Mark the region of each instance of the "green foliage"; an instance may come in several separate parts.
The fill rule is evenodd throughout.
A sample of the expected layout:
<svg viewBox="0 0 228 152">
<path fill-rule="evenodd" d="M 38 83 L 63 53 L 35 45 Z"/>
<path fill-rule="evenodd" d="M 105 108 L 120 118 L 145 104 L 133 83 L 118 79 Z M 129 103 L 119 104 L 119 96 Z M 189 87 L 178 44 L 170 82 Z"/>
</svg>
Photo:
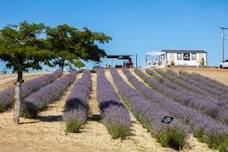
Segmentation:
<svg viewBox="0 0 228 152">
<path fill-rule="evenodd" d="M 220 144 L 219 149 L 218 147 L 219 152 L 228 152 L 228 139 L 227 139 L 222 143 Z"/>
<path fill-rule="evenodd" d="M 228 140 L 228 134 L 212 134 L 212 133 L 208 135 L 205 135 L 204 131 L 202 130 L 204 129 L 198 129 L 200 130 L 195 130 L 194 132 L 194 136 L 199 139 L 200 142 L 204 142 L 208 144 L 210 148 L 220 149 L 221 147 L 223 148 L 225 147 L 228 148 L 228 147 L 225 146 L 227 146 Z"/>
<path fill-rule="evenodd" d="M 74 133 L 78 133 L 81 126 L 82 124 L 83 126 L 83 122 L 79 121 L 75 119 L 69 119 L 71 120 L 67 120 L 65 124 L 66 126 L 66 132 Z"/>
<path fill-rule="evenodd" d="M 107 129 L 110 134 L 111 134 L 113 140 L 114 139 L 119 138 L 123 139 L 127 136 L 129 136 L 131 131 L 130 130 L 129 128 L 122 125 L 114 124 L 110 122 L 103 122 L 107 124 Z"/>
<path fill-rule="evenodd" d="M 103 43 L 108 42 L 111 38 L 102 33 L 93 32 L 86 28 L 82 29 L 84 30 L 79 30 L 66 24 L 51 28 L 50 26 L 47 30 L 47 40 L 49 45 L 49 49 L 53 50 L 55 52 L 55 56 L 53 60 L 53 65 L 57 65 L 62 68 L 67 65 L 73 65 L 77 67 L 81 67 L 82 66 L 81 62 L 79 65 L 79 59 L 96 61 L 100 61 L 100 58 L 105 56 L 106 54 L 104 50 L 99 48 L 97 44 L 97 42 Z M 77 62 L 74 61 L 77 60 Z"/>
<path fill-rule="evenodd" d="M 70 26 L 66 24 L 59 25 L 55 27 L 47 27 L 41 23 L 29 23 L 25 21 L 17 25 L 12 25 L 4 27 L 0 30 L 0 59 L 6 62 L 6 67 L 18 72 L 28 71 L 28 69 L 41 69 L 41 63 L 46 65 L 53 66 L 57 65 L 62 68 L 66 65 L 69 65 L 77 67 L 84 67 L 82 60 L 100 61 L 100 58 L 104 57 L 106 54 L 104 50 L 99 48 L 98 43 L 104 43 L 108 42 L 112 39 L 103 33 L 93 32 L 86 28 L 79 30 L 74 27 Z"/>
<path fill-rule="evenodd" d="M 162 132 L 160 132 L 157 136 L 156 134 L 156 138 L 163 146 L 168 147 L 170 147 L 174 149 L 178 150 L 182 149 L 185 145 L 186 143 L 187 135 L 184 134 L 175 129 L 169 128 L 167 129 Z"/>
<path fill-rule="evenodd" d="M 18 25 L 11 26 L 7 26 L 0 30 L 0 58 L 4 61 L 6 62 L 6 67 L 18 72 L 26 71 L 30 68 L 36 69 L 40 69 L 41 68 L 40 63 L 45 61 L 47 62 L 50 58 L 52 54 L 52 52 L 45 49 L 46 45 L 45 41 L 41 36 L 45 31 L 45 25 L 40 23 L 38 24 L 33 23 L 31 24 L 25 21 L 23 22 L 22 22 Z"/>
</svg>

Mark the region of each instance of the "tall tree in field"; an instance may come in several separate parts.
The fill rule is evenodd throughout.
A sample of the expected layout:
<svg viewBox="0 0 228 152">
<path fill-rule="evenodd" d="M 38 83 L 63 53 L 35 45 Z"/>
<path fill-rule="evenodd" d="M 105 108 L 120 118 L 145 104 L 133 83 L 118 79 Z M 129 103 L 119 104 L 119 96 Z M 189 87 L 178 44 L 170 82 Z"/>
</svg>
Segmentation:
<svg viewBox="0 0 228 152">
<path fill-rule="evenodd" d="M 6 62 L 6 67 L 11 69 L 17 73 L 17 77 L 15 89 L 15 95 L 14 116 L 13 118 L 15 123 L 19 123 L 20 109 L 21 104 L 20 97 L 20 93 L 21 85 L 23 82 L 23 72 L 29 69 L 41 69 L 40 63 L 44 62 L 48 62 L 49 57 L 53 56 L 51 52 L 46 50 L 46 44 L 43 38 L 45 33 L 45 28 L 44 24 L 37 24 L 33 23 L 31 24 L 25 21 L 18 25 L 10 26 L 3 27 L 0 31 L 0 59 Z"/>
<path fill-rule="evenodd" d="M 106 54 L 104 50 L 99 48 L 97 42 L 101 43 L 110 42 L 108 41 L 112 39 L 111 38 L 102 33 L 94 32 L 90 31 L 89 29 L 85 28 L 83 30 L 79 30 L 73 27 L 66 24 L 63 24 L 53 28 L 49 27 L 47 30 L 47 39 L 49 43 L 49 49 L 54 51 L 55 53 L 55 57 L 53 63 L 54 65 L 58 65 L 59 67 L 63 69 L 66 64 L 70 63 L 76 66 L 83 65 L 80 63 L 81 59 L 85 60 L 100 61 L 100 58 L 105 56 Z"/>
</svg>

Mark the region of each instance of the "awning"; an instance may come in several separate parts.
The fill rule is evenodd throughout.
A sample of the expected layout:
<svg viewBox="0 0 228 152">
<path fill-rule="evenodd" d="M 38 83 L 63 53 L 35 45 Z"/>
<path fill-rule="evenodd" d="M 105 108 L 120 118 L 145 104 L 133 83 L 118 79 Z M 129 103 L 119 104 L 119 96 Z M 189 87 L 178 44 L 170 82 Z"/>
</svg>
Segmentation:
<svg viewBox="0 0 228 152">
<path fill-rule="evenodd" d="M 133 56 L 131 55 L 107 55 L 106 58 L 119 59 L 129 59 Z"/>
<path fill-rule="evenodd" d="M 148 56 L 159 56 L 165 54 L 165 52 L 162 52 L 158 51 L 160 52 L 155 51 L 152 51 L 144 53 Z"/>
</svg>

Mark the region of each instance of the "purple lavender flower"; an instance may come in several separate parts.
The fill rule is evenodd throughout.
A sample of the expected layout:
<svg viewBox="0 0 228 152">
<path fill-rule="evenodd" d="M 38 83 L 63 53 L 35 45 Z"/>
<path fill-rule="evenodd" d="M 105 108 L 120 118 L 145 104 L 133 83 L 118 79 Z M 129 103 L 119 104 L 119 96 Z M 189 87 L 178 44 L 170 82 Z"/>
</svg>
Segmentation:
<svg viewBox="0 0 228 152">
<path fill-rule="evenodd" d="M 220 144 L 224 143 L 228 138 L 228 130 L 227 126 L 193 109 L 186 106 L 182 105 L 175 101 L 148 87 L 147 87 L 141 82 L 134 77 L 128 72 L 125 71 L 126 75 L 127 76 L 129 81 L 145 96 L 150 99 L 152 100 L 149 100 L 158 104 L 163 108 L 166 110 L 175 117 L 179 119 L 184 123 L 192 128 L 192 131 L 196 137 L 198 137 L 201 141 L 206 142 L 209 146 L 214 148 L 218 148 Z M 146 83 L 155 85 L 162 85 L 158 83 L 153 83 L 154 79 L 151 78 L 144 74 L 141 70 L 137 69 L 135 69 L 135 73 L 145 81 Z"/>
<path fill-rule="evenodd" d="M 105 76 L 104 72 L 102 69 L 98 69 L 97 72 L 97 99 L 98 101 L 101 114 L 102 120 L 108 131 L 111 135 L 113 139 L 118 138 L 123 138 L 129 135 L 130 134 L 130 130 L 131 124 L 130 116 L 125 106 L 121 103 L 119 98 L 113 87 L 110 82 L 109 82 Z"/>
<path fill-rule="evenodd" d="M 72 83 L 73 83 L 76 77 L 76 73 L 72 72 L 73 73 L 70 73 L 61 77 L 48 85 L 33 93 L 24 99 L 23 104 L 23 112 L 24 116 L 28 117 L 32 117 L 36 116 L 39 111 L 42 110 L 48 106 L 48 104 L 49 104 L 55 101 L 60 98 L 62 94 L 65 89 Z"/>
<path fill-rule="evenodd" d="M 70 92 L 70 94 L 67 99 L 64 109 L 63 120 L 65 121 L 66 125 L 66 131 L 69 132 L 79 132 L 80 127 L 86 122 L 88 110 L 88 104 L 89 94 L 91 90 L 92 83 L 91 79 L 91 75 L 90 72 L 86 71 L 81 79 L 77 80 Z"/>
<path fill-rule="evenodd" d="M 52 82 L 62 75 L 62 70 L 56 70 L 56 71 L 50 74 L 48 74 L 44 76 L 34 79 L 24 82 L 21 87 L 21 98 L 23 99 L 29 95 L 33 92 L 37 91 L 38 90 L 43 87 Z M 2 112 L 6 110 L 12 106 L 14 98 L 15 90 L 15 88 L 14 87 L 10 87 L 0 92 L 0 112 Z"/>
<path fill-rule="evenodd" d="M 135 89 L 130 87 L 121 77 L 117 72 L 115 69 L 111 69 L 111 73 L 115 83 L 120 93 L 124 98 L 126 103 L 129 107 L 138 120 L 143 124 L 143 126 L 149 130 L 163 146 L 167 146 L 171 147 L 175 149 L 181 149 L 184 145 L 186 141 L 188 129 L 186 126 L 181 123 L 180 123 L 178 119 L 174 119 L 170 124 L 166 124 L 161 121 L 167 116 L 172 116 L 172 115 L 166 112 L 159 104 L 155 103 L 154 103 L 150 100 L 147 99 L 140 93 Z"/>
</svg>

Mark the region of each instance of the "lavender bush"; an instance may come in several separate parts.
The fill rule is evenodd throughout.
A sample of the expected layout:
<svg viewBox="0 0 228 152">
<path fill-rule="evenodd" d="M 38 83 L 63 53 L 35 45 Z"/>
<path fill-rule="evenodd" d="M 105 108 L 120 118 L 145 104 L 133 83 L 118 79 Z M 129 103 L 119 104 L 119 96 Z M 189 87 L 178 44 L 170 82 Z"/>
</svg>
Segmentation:
<svg viewBox="0 0 228 152">
<path fill-rule="evenodd" d="M 111 69 L 111 73 L 115 83 L 120 93 L 123 97 L 124 98 L 126 103 L 129 107 L 138 120 L 142 123 L 144 127 L 148 129 L 155 138 L 164 146 L 172 147 L 173 148 L 178 150 L 182 148 L 186 143 L 188 128 L 182 124 L 176 119 L 174 117 L 174 120 L 169 124 L 162 123 L 162 119 L 166 116 L 170 116 L 171 115 L 164 110 L 158 104 L 154 103 L 151 101 L 144 98 L 143 95 L 138 92 L 134 89 L 129 86 L 121 77 L 117 72 L 115 69 Z"/>
<path fill-rule="evenodd" d="M 148 98 L 153 100 L 149 100 L 158 104 L 173 115 L 175 117 L 181 119 L 184 124 L 189 125 L 192 129 L 193 134 L 202 141 L 207 143 L 210 147 L 217 148 L 228 140 L 228 129 L 227 125 L 224 125 L 217 121 L 191 108 L 182 105 L 175 101 L 148 87 L 147 87 L 128 72 L 128 74 L 125 70 L 126 76 L 127 76 L 129 81 L 142 93 Z M 141 70 L 137 69 L 135 69 L 135 73 L 145 81 L 145 82 L 149 83 L 151 79 L 151 78 L 145 75 Z M 160 84 L 155 84 L 158 85 Z"/>
<path fill-rule="evenodd" d="M 204 98 L 206 100 L 213 100 L 215 104 L 216 104 L 221 107 L 226 108 L 228 108 L 228 98 L 223 99 L 225 98 L 224 97 L 216 96 L 215 95 L 212 91 L 212 93 L 210 93 L 204 89 L 195 85 L 193 81 L 193 83 L 191 83 L 191 80 L 187 80 L 187 81 L 182 80 L 178 74 L 170 70 L 167 70 L 165 74 L 168 77 L 165 77 L 171 80 L 170 77 L 174 77 L 173 78 L 178 80 L 174 82 L 180 85 L 181 85 L 181 84 L 177 82 L 181 82 L 185 83 L 191 87 L 190 89 L 188 88 L 190 90 L 196 93 L 201 94 Z M 206 84 L 202 84 L 200 85 L 204 85 Z M 225 92 L 224 94 L 226 94 Z M 208 82 L 209 84 L 209 81 Z"/>
<path fill-rule="evenodd" d="M 225 107 L 221 107 L 217 105 L 215 99 L 206 97 L 192 92 L 184 88 L 179 86 L 172 82 L 159 75 L 155 72 L 147 68 L 146 72 L 154 77 L 149 77 L 146 79 L 148 84 L 152 87 L 157 90 L 163 94 L 172 98 L 182 104 L 197 110 L 211 117 L 224 123 L 228 124 L 228 112 L 226 108 Z M 142 73 L 142 74 L 146 76 L 146 75 Z"/>
<path fill-rule="evenodd" d="M 209 87 L 222 91 L 220 92 L 228 93 L 228 86 L 222 83 L 220 83 L 220 82 L 202 75 L 196 73 L 192 73 L 191 78 L 192 78 L 202 83 L 204 83 L 204 85 Z"/>
<path fill-rule="evenodd" d="M 187 82 L 180 79 L 176 73 L 170 70 L 166 70 L 166 72 L 160 69 L 155 69 L 156 72 L 164 78 L 165 78 L 180 86 L 185 88 L 195 93 L 205 96 L 210 96 L 208 97 L 213 98 L 210 94 L 205 91 L 194 85 L 192 85 L 188 83 Z"/>
<path fill-rule="evenodd" d="M 48 74 L 44 76 L 34 79 L 24 82 L 21 87 L 21 98 L 23 99 L 29 95 L 33 92 L 37 91 L 38 90 L 43 87 L 52 82 L 62 75 L 62 70 L 57 70 L 51 74 Z M 6 110 L 12 106 L 14 98 L 15 90 L 15 88 L 14 87 L 10 87 L 0 92 L 0 112 L 2 112 Z"/>
<path fill-rule="evenodd" d="M 77 80 L 72 89 L 71 90 L 70 94 L 68 97 L 64 108 L 63 119 L 65 121 L 66 127 L 66 131 L 76 133 L 74 132 L 79 132 L 80 127 L 86 122 L 88 112 L 88 108 L 89 92 L 90 94 L 92 84 L 91 79 L 91 74 L 89 71 L 85 71 L 81 79 Z"/>
<path fill-rule="evenodd" d="M 62 94 L 65 89 L 72 83 L 73 83 L 76 77 L 76 73 L 74 72 L 67 74 L 56 80 L 50 84 L 33 93 L 24 99 L 22 108 L 23 110 L 23 115 L 26 117 L 35 117 L 38 113 L 41 109 L 42 110 L 47 107 L 47 105 L 55 101 L 60 98 Z"/>
<path fill-rule="evenodd" d="M 199 81 L 195 80 L 191 78 L 191 74 L 184 72 L 180 71 L 179 73 L 179 77 L 183 80 L 189 83 L 198 87 L 203 90 L 207 91 L 207 92 L 220 100 L 226 99 L 228 98 L 227 91 L 226 93 L 222 92 L 219 90 L 218 89 L 209 87 L 203 83 Z"/>
<path fill-rule="evenodd" d="M 111 135 L 113 139 L 118 138 L 123 138 L 129 135 L 130 135 L 130 131 L 131 123 L 130 116 L 126 108 L 121 102 L 112 85 L 106 78 L 103 70 L 99 69 L 98 71 L 97 69 L 97 101 L 98 101 L 101 114 L 102 120 L 108 131 Z"/>
</svg>

